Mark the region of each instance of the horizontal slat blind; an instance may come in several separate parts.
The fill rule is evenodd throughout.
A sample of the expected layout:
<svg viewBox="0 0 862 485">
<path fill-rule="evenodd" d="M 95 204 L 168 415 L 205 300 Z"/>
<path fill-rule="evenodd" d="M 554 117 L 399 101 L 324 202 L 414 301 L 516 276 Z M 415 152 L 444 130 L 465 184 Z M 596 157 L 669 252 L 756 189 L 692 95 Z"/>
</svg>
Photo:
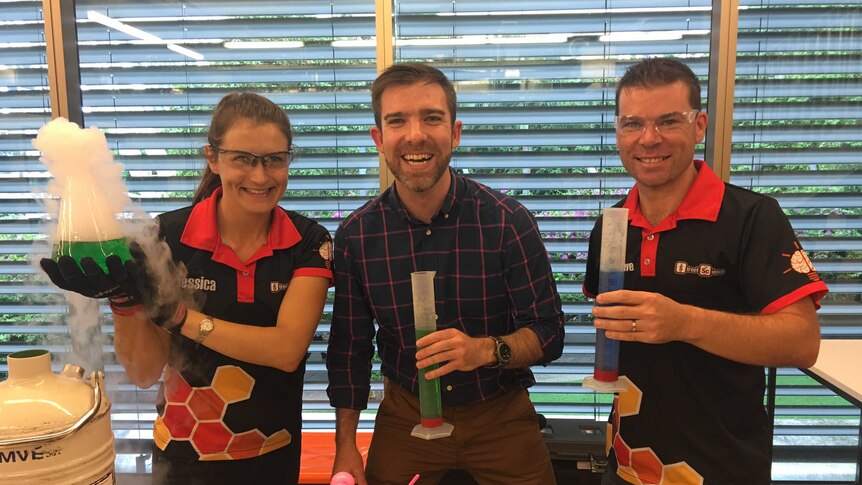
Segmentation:
<svg viewBox="0 0 862 485">
<path fill-rule="evenodd" d="M 819 313 L 823 338 L 862 337 L 860 268 L 862 193 L 862 62 L 862 6 L 857 2 L 742 0 L 740 4 L 731 176 L 733 183 L 776 197 L 781 203 L 808 253 L 830 290 Z M 778 369 L 776 458 L 782 461 L 826 462 L 838 466 L 820 467 L 820 478 L 847 479 L 855 472 L 853 453 L 858 440 L 859 410 L 795 369 Z M 792 477 L 791 468 L 775 467 L 776 478 Z M 793 450 L 808 449 L 808 456 L 801 458 Z"/>
<path fill-rule="evenodd" d="M 458 94 L 458 118 L 465 122 L 461 142 L 453 158 L 453 165 L 476 180 L 517 198 L 535 213 L 550 255 L 566 315 L 566 339 L 563 356 L 548 367 L 534 367 L 537 383 L 530 391 L 539 413 L 606 418 L 612 396 L 581 388 L 582 379 L 593 372 L 595 332 L 587 317 L 592 305 L 581 294 L 589 233 L 600 210 L 618 201 L 634 183 L 622 168 L 616 149 L 613 126 L 615 81 L 635 59 L 660 53 L 685 57 L 706 86 L 710 23 L 710 2 L 664 1 L 646 8 L 642 2 L 605 1 L 491 2 L 461 1 L 395 2 L 395 60 L 428 62 L 443 70 L 455 83 Z M 640 33 L 639 40 L 627 42 L 612 41 Z M 654 36 L 661 33 L 676 39 L 661 40 Z"/>
<path fill-rule="evenodd" d="M 592 372 L 594 332 L 587 317 L 591 304 L 580 295 L 588 234 L 599 211 L 617 201 L 633 183 L 620 166 L 612 127 L 614 82 L 631 63 L 649 54 L 683 57 L 707 85 L 711 1 L 563 0 L 540 1 L 411 0 L 394 2 L 395 60 L 419 60 L 440 67 L 456 84 L 465 133 L 452 165 L 474 178 L 521 200 L 535 213 L 551 256 L 567 316 L 565 356 L 550 366 L 537 368 L 533 397 L 541 413 L 604 418 L 611 398 L 580 389 L 581 380 Z M 135 201 L 153 215 L 188 204 L 204 162 L 198 154 L 214 103 L 229 90 L 244 89 L 264 94 L 288 109 L 302 154 L 292 170 L 284 205 L 316 218 L 333 232 L 341 218 L 378 192 L 378 158 L 367 131 L 372 122 L 368 88 L 376 73 L 374 0 L 300 1 L 280 2 L 76 0 L 85 125 L 105 129 L 117 159 L 127 167 L 126 181 Z M 859 164 L 862 142 L 861 12 L 858 2 L 741 0 L 739 30 L 731 180 L 779 200 L 832 292 L 819 313 L 825 337 L 858 336 L 862 265 Z M 0 378 L 5 374 L 5 354 L 37 346 L 49 349 L 63 362 L 70 354 L 65 301 L 34 269 L 27 256 L 48 248 L 32 244 L 45 233 L 45 209 L 39 200 L 48 178 L 30 143 L 38 128 L 50 119 L 41 0 L 0 2 Z M 777 459 L 790 463 L 798 453 L 840 465 L 831 477 L 841 477 L 855 440 L 858 412 L 793 369 L 779 369 Z M 112 321 L 102 308 L 105 362 L 120 456 L 148 449 L 156 389 L 142 390 L 129 384 L 111 352 Z M 325 351 L 332 306 L 329 301 L 311 349 L 305 394 L 305 428 L 333 428 L 332 413 L 325 395 Z M 162 38 L 162 43 L 147 43 L 87 18 L 91 10 Z M 776 478 L 812 479 L 807 468 L 777 467 Z M 239 41 L 302 43 L 273 48 L 236 50 Z M 378 385 L 362 425 L 368 427 L 379 399 Z"/>
<path fill-rule="evenodd" d="M 65 327 L 58 325 L 50 314 L 61 311 L 61 306 L 46 306 L 45 288 L 37 281 L 27 257 L 42 230 L 42 221 L 38 213 L 45 211 L 31 193 L 39 184 L 28 178 L 29 173 L 44 170 L 30 142 L 39 127 L 51 120 L 51 112 L 46 61 L 45 30 L 42 15 L 42 1 L 8 2 L 0 7 L 0 182 L 15 181 L 0 189 L 0 379 L 5 379 L 7 374 L 6 356 L 11 352 L 46 345 L 61 356 L 66 350 Z M 6 209 L 8 202 L 13 209 L 16 201 L 26 202 L 33 209 L 28 213 Z"/>
</svg>

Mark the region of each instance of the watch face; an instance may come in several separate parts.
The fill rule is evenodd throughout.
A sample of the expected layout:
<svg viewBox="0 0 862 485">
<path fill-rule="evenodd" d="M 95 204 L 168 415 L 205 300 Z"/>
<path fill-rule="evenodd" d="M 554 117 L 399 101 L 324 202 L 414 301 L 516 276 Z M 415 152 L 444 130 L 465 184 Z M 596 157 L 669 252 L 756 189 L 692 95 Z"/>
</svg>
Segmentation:
<svg viewBox="0 0 862 485">
<path fill-rule="evenodd" d="M 499 347 L 499 355 L 500 359 L 504 362 L 508 362 L 511 357 L 511 349 L 509 345 L 503 342 Z"/>
<path fill-rule="evenodd" d="M 209 319 L 204 319 L 200 324 L 200 329 L 203 331 L 210 331 L 212 330 L 214 326 L 213 321 Z"/>
</svg>

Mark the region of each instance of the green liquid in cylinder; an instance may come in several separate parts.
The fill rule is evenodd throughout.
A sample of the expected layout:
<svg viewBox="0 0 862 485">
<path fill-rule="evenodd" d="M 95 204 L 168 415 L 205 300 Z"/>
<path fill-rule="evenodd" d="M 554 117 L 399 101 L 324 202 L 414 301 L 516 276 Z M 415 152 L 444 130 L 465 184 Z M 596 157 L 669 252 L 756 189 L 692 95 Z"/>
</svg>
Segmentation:
<svg viewBox="0 0 862 485">
<path fill-rule="evenodd" d="M 123 261 L 131 260 L 131 256 L 126 238 L 119 238 L 110 240 L 90 242 L 84 242 L 60 241 L 54 245 L 52 257 L 55 261 L 61 256 L 65 255 L 70 256 L 80 264 L 80 260 L 85 257 L 90 257 L 107 273 L 107 268 L 105 261 L 106 257 L 113 254 L 117 255 Z"/>
<path fill-rule="evenodd" d="M 442 424 L 442 401 L 439 378 L 428 381 L 425 377 L 426 372 L 439 368 L 439 363 L 434 365 L 418 370 L 420 409 L 421 418 L 423 426 L 428 427 L 435 427 Z M 435 331 L 436 330 L 422 330 L 416 329 L 416 336 L 417 340 Z"/>
</svg>

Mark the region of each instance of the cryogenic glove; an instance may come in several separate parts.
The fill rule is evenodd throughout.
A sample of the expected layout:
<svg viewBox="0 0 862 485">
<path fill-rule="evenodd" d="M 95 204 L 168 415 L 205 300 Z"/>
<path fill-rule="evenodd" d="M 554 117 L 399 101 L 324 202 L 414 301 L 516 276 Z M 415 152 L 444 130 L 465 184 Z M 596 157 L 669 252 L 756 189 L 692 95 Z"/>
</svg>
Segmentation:
<svg viewBox="0 0 862 485">
<path fill-rule="evenodd" d="M 146 270 L 151 267 L 146 264 L 146 256 L 139 244 L 133 241 L 129 245 L 130 253 L 133 259 L 125 262 L 122 268 L 108 268 L 113 272 L 121 273 L 125 271 L 135 283 L 140 295 L 140 299 L 144 306 L 148 317 L 158 326 L 174 334 L 179 334 L 189 312 L 179 296 L 180 293 L 171 288 L 161 288 L 154 282 L 158 280 Z M 176 270 L 176 264 L 168 258 L 167 265 L 172 265 L 171 270 Z M 168 292 L 169 298 L 163 298 L 164 291 Z"/>
<path fill-rule="evenodd" d="M 56 262 L 47 258 L 40 259 L 40 266 L 54 284 L 62 289 L 74 292 L 90 298 L 108 298 L 113 310 L 115 306 L 122 311 L 131 312 L 133 308 L 141 304 L 141 296 L 136 285 L 125 270 L 115 273 L 110 269 L 123 267 L 123 263 L 117 255 L 111 255 L 106 258 L 105 262 L 109 269 L 107 275 L 102 269 L 91 257 L 82 258 L 79 265 L 72 257 L 65 255 L 59 257 Z"/>
<path fill-rule="evenodd" d="M 129 246 L 134 259 L 123 262 L 117 255 L 109 255 L 104 262 L 108 268 L 107 275 L 92 258 L 82 258 L 80 267 L 70 256 L 61 256 L 57 262 L 47 258 L 40 260 L 40 265 L 54 284 L 63 289 L 75 292 L 91 298 L 108 298 L 112 310 L 115 314 L 129 316 L 143 308 L 153 322 L 164 329 L 178 334 L 187 316 L 186 306 L 177 301 L 170 305 L 160 303 L 150 277 L 142 268 L 145 256 L 138 246 L 134 243 Z"/>
</svg>

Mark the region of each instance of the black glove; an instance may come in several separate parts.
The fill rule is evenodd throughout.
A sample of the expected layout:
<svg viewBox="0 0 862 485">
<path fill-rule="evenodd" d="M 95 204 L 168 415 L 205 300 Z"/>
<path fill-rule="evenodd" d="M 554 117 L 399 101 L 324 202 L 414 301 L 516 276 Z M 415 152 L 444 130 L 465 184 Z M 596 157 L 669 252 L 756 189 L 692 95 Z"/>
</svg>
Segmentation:
<svg viewBox="0 0 862 485">
<path fill-rule="evenodd" d="M 156 325 L 178 334 L 187 316 L 187 308 L 178 300 L 170 304 L 163 304 L 157 290 L 152 283 L 152 278 L 143 270 L 145 257 L 139 246 L 133 243 L 129 246 L 133 259 L 123 262 L 117 255 L 109 255 L 104 262 L 108 268 L 107 275 L 92 258 L 86 257 L 81 259 L 80 266 L 70 256 L 61 256 L 57 262 L 46 258 L 40 260 L 40 265 L 55 285 L 65 290 L 72 291 L 91 298 L 108 298 L 112 311 L 117 314 L 127 316 L 134 314 L 143 308 L 148 316 Z"/>
<path fill-rule="evenodd" d="M 64 255 L 59 257 L 57 262 L 47 258 L 40 259 L 40 265 L 53 283 L 62 289 L 75 292 L 90 298 L 108 298 L 113 309 L 118 309 L 117 313 L 132 313 L 134 308 L 142 304 L 141 294 L 136 283 L 132 277 L 133 272 L 127 269 L 126 265 L 130 264 L 136 266 L 135 262 L 130 260 L 125 265 L 117 255 L 111 255 L 106 258 L 105 263 L 109 270 L 107 275 L 102 269 L 92 258 L 86 257 L 81 259 L 80 266 L 72 257 Z"/>
<path fill-rule="evenodd" d="M 126 262 L 124 268 L 127 274 L 134 280 L 147 314 L 151 321 L 165 330 L 175 334 L 179 334 L 187 317 L 188 311 L 175 288 L 162 288 L 154 283 L 158 280 L 145 270 L 149 267 L 146 261 L 146 255 L 138 243 L 132 241 L 129 245 L 130 253 L 133 259 Z M 170 297 L 166 299 L 162 294 L 166 291 L 171 292 Z M 167 264 L 177 266 L 174 262 L 169 259 Z M 176 270 L 173 266 L 170 270 Z"/>
</svg>

